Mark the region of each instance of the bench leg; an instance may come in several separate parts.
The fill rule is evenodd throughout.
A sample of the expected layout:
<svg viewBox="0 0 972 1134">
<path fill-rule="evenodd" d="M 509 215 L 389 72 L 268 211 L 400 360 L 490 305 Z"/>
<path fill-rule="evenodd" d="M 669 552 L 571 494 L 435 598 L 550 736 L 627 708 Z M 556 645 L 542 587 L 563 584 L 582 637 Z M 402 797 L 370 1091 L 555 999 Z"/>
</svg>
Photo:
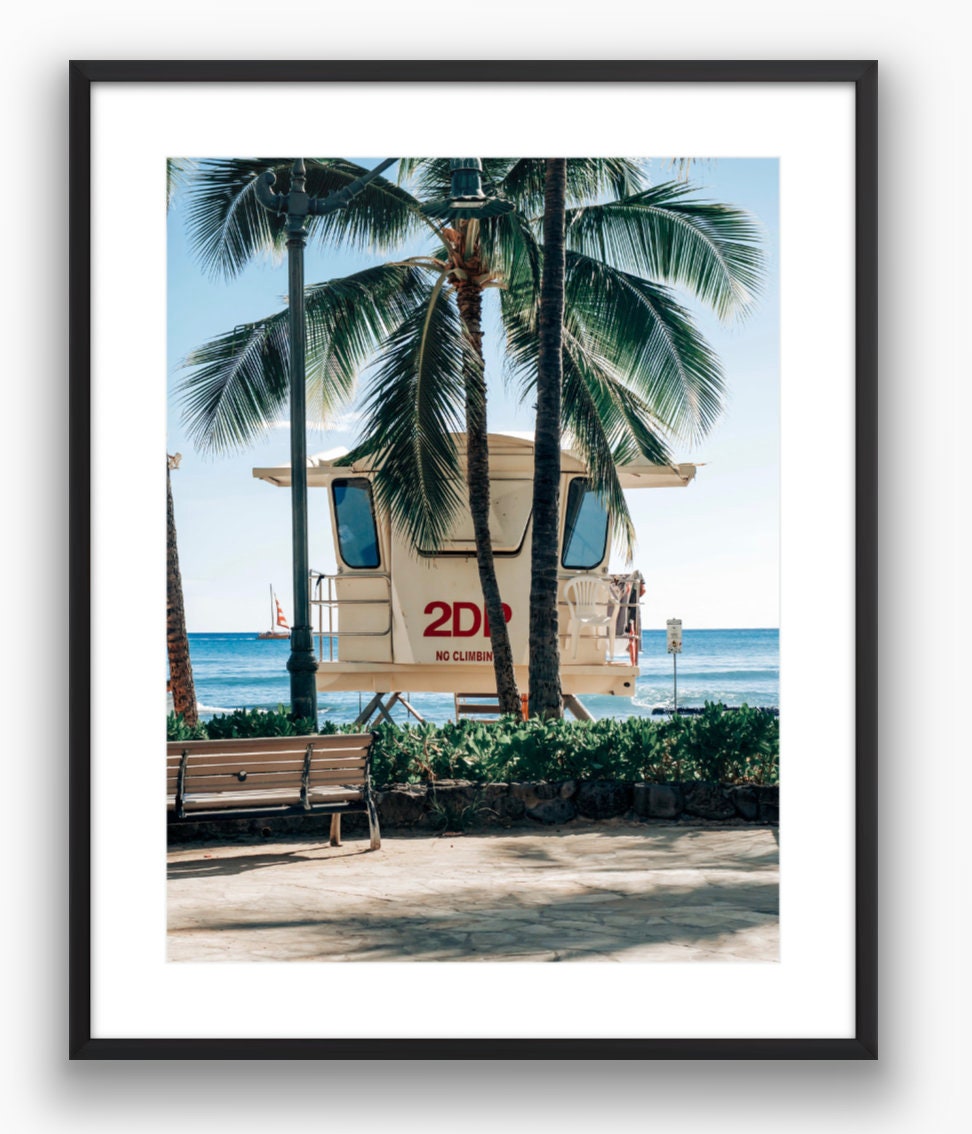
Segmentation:
<svg viewBox="0 0 972 1134">
<path fill-rule="evenodd" d="M 380 849 L 381 843 L 380 830 L 376 806 L 370 792 L 366 797 L 370 836 L 370 850 L 376 850 Z"/>
<path fill-rule="evenodd" d="M 331 818 L 330 831 L 330 845 L 336 847 L 341 845 L 341 818 L 340 814 L 333 814 Z"/>
</svg>

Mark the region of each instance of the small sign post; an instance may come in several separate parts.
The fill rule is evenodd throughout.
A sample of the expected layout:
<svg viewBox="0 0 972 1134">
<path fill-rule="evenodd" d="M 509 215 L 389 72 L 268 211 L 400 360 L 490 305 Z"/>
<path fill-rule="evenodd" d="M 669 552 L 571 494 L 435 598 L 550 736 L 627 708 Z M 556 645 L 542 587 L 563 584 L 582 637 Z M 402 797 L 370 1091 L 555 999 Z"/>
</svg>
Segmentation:
<svg viewBox="0 0 972 1134">
<path fill-rule="evenodd" d="M 678 619 L 669 619 L 666 624 L 667 634 L 667 650 L 673 657 L 673 698 L 674 712 L 677 716 L 677 657 L 682 649 L 682 621 Z"/>
</svg>

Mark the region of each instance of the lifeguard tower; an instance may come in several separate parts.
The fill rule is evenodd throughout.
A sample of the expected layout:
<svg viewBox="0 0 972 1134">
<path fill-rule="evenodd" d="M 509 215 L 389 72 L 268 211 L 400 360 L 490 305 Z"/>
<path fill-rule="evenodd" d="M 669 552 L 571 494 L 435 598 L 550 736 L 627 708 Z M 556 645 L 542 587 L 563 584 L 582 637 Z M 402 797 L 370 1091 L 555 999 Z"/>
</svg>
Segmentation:
<svg viewBox="0 0 972 1134">
<path fill-rule="evenodd" d="M 318 690 L 372 693 L 357 722 L 362 724 L 400 700 L 417 716 L 402 692 L 453 693 L 458 717 L 473 698 L 495 698 L 496 689 L 488 629 L 482 604 L 471 518 L 461 512 L 439 547 L 417 547 L 376 507 L 372 489 L 374 458 L 338 465 L 348 451 L 339 449 L 308 458 L 307 486 L 327 491 L 337 568 L 335 575 L 312 572 L 315 631 L 319 637 Z M 608 575 L 613 521 L 589 484 L 581 457 L 565 448 L 561 461 L 560 584 L 561 681 L 566 707 L 583 720 L 591 717 L 578 699 L 583 693 L 632 697 L 639 673 L 641 574 Z M 491 495 L 490 525 L 496 568 L 521 694 L 528 689 L 528 615 L 534 446 L 532 435 L 498 433 L 489 435 Z M 687 487 L 697 472 L 694 464 L 666 466 L 633 463 L 618 468 L 622 488 Z M 253 469 L 256 478 L 281 487 L 290 486 L 290 465 Z M 457 435 L 457 447 L 464 465 L 465 435 Z"/>
</svg>

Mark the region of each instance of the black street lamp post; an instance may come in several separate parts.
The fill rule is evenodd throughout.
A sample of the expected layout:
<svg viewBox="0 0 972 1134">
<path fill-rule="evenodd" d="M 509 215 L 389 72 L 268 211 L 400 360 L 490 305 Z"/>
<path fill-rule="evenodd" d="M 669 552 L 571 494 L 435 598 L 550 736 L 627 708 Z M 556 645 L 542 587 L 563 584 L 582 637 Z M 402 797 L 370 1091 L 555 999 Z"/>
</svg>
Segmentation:
<svg viewBox="0 0 972 1134">
<path fill-rule="evenodd" d="M 306 170 L 303 157 L 293 161 L 290 189 L 286 194 L 272 191 L 276 176 L 269 170 L 257 181 L 256 192 L 260 203 L 272 213 L 286 216 L 289 291 L 291 487 L 294 619 L 291 635 L 291 652 L 286 666 L 290 674 L 292 716 L 317 719 L 316 660 L 314 654 L 310 607 L 308 543 L 306 444 L 306 397 L 304 271 L 304 249 L 307 237 L 306 221 L 308 216 L 323 216 L 348 205 L 354 195 L 398 159 L 390 158 L 347 186 L 323 198 L 311 197 L 305 191 Z"/>
</svg>

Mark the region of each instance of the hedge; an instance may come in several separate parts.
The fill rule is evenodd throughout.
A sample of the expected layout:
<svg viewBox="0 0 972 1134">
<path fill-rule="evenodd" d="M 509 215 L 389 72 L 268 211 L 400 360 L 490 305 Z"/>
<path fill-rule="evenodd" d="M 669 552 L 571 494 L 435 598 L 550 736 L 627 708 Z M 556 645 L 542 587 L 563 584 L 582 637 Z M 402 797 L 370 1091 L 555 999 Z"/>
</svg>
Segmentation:
<svg viewBox="0 0 972 1134">
<path fill-rule="evenodd" d="M 703 782 L 777 784 L 779 776 L 779 720 L 772 711 L 745 706 L 728 713 L 722 704 L 707 703 L 702 713 L 694 717 L 604 719 L 591 722 L 504 719 L 494 723 L 463 720 L 457 723 L 396 725 L 384 723 L 377 727 L 372 759 L 373 782 L 378 785 L 460 779 L 478 782 L 524 782 L 578 780 L 618 780 L 653 783 Z M 241 709 L 189 728 L 181 718 L 169 713 L 167 728 L 168 740 L 296 735 L 306 735 L 315 731 L 312 719 L 291 721 L 282 705 L 274 712 Z M 357 732 L 358 726 L 324 722 L 320 733 Z"/>
</svg>

